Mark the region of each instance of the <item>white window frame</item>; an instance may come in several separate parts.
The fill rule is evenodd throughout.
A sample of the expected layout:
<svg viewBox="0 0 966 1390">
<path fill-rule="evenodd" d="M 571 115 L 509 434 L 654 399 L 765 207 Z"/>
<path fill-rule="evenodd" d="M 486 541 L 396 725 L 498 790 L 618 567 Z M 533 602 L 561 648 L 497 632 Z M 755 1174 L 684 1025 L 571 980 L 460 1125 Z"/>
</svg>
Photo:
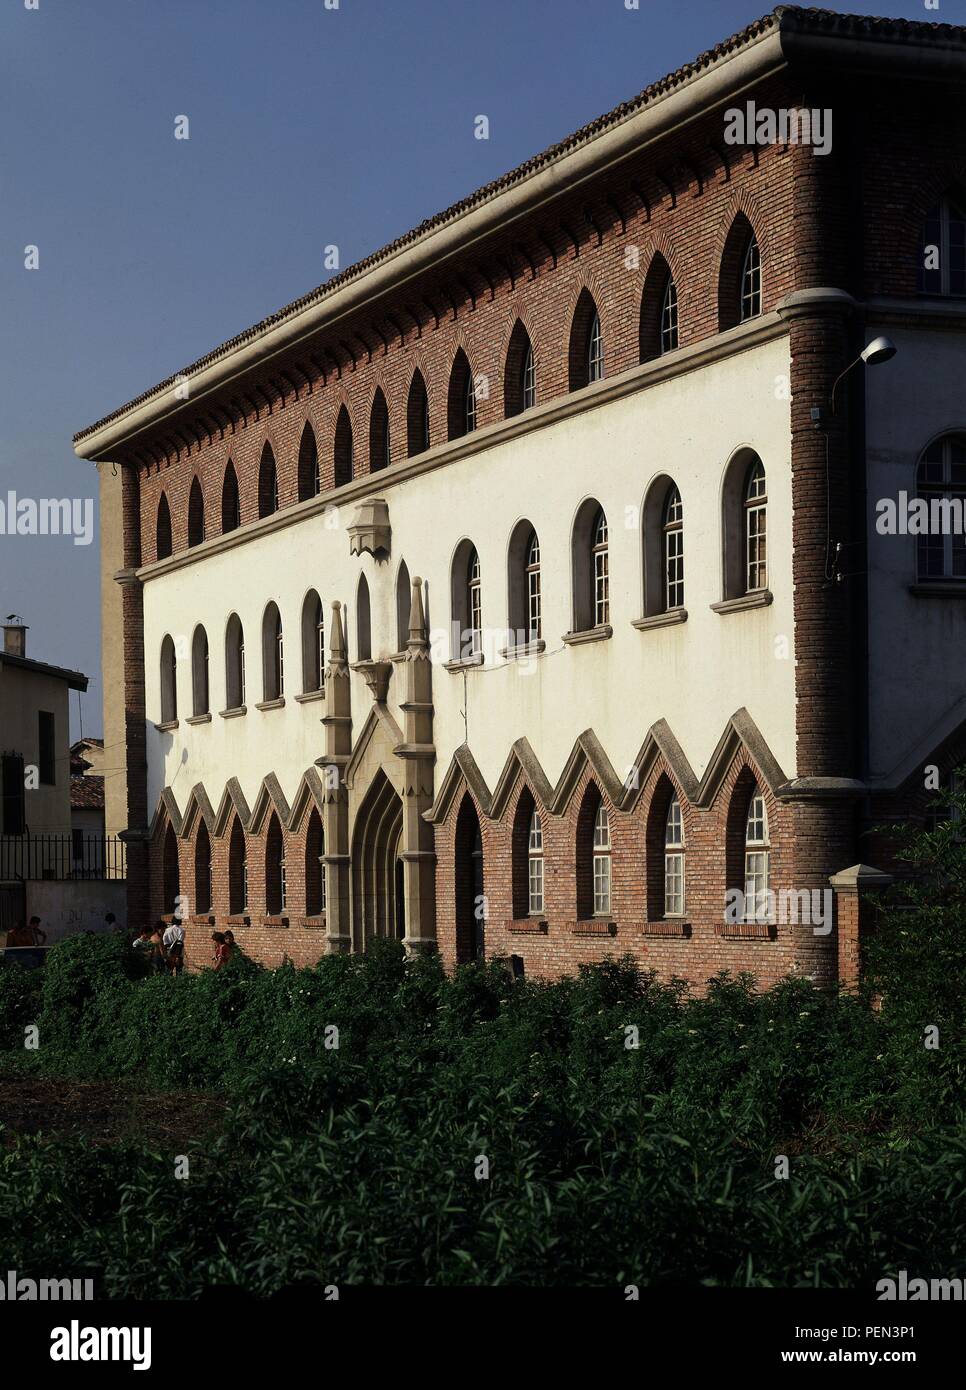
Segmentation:
<svg viewBox="0 0 966 1390">
<path fill-rule="evenodd" d="M 683 916 L 685 911 L 685 868 L 683 814 L 679 798 L 675 795 L 670 802 L 665 822 L 664 901 L 664 918 Z"/>
<path fill-rule="evenodd" d="M 533 916 L 542 914 L 544 910 L 544 868 L 542 824 L 539 814 L 535 808 L 531 816 L 528 838 L 528 915 Z"/>
<path fill-rule="evenodd" d="M 672 484 L 667 493 L 664 506 L 663 519 L 664 561 L 663 575 L 664 583 L 664 609 L 669 612 L 684 606 L 684 555 L 683 508 L 679 488 Z"/>
<path fill-rule="evenodd" d="M 525 571 L 527 592 L 527 614 L 528 624 L 527 641 L 540 640 L 542 633 L 542 603 L 540 557 L 540 549 L 537 535 L 534 530 L 531 535 L 527 550 Z"/>
<path fill-rule="evenodd" d="M 595 517 L 591 548 L 592 560 L 594 615 L 594 627 L 606 625 L 609 621 L 609 534 L 606 515 L 601 508 Z"/>
<path fill-rule="evenodd" d="M 753 593 L 767 589 L 767 479 L 763 464 L 757 458 L 748 470 L 743 497 L 743 527 L 745 543 L 745 593 Z"/>
<path fill-rule="evenodd" d="M 761 922 L 769 920 L 767 912 L 770 869 L 770 847 L 767 814 L 764 798 L 756 787 L 750 800 L 745 826 L 744 855 L 744 901 L 746 922 Z"/>
<path fill-rule="evenodd" d="M 604 378 L 604 357 L 601 324 L 599 314 L 595 308 L 588 332 L 587 363 L 587 376 L 589 385 Z"/>
<path fill-rule="evenodd" d="M 611 890 L 611 843 L 609 819 L 606 807 L 600 802 L 595 817 L 593 836 L 592 875 L 593 889 L 593 917 L 610 916 L 612 895 Z"/>
<path fill-rule="evenodd" d="M 665 286 L 661 308 L 660 349 L 662 354 L 678 349 L 678 302 L 676 286 L 673 279 L 669 277 Z"/>
<path fill-rule="evenodd" d="M 740 283 L 740 321 L 744 322 L 761 315 L 762 297 L 762 271 L 760 250 L 756 236 L 752 235 L 746 247 L 742 263 Z"/>
</svg>

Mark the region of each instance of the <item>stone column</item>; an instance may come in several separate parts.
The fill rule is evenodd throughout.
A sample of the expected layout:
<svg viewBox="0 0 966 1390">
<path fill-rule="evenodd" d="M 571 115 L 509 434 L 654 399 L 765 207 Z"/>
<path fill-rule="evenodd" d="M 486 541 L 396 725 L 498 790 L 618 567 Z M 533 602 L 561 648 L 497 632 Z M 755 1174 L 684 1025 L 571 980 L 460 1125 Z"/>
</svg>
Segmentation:
<svg viewBox="0 0 966 1390">
<path fill-rule="evenodd" d="M 857 864 L 831 876 L 829 882 L 835 894 L 835 918 L 837 926 L 838 961 L 838 979 L 841 986 L 850 991 L 857 990 L 861 977 L 863 944 L 873 929 L 877 894 L 892 883 L 892 876 L 867 865 Z"/>
<path fill-rule="evenodd" d="M 326 712 L 321 721 L 325 729 L 326 752 L 315 763 L 321 768 L 324 790 L 324 820 L 325 852 L 322 859 L 326 882 L 326 954 L 346 953 L 352 949 L 349 878 L 350 865 L 348 819 L 348 796 L 344 778 L 344 770 L 351 752 L 352 732 L 349 667 L 347 661 L 340 602 L 334 601 L 330 629 L 329 660 L 324 677 Z"/>
<path fill-rule="evenodd" d="M 435 864 L 434 831 L 423 815 L 433 804 L 435 751 L 433 740 L 432 666 L 422 600 L 422 582 L 418 576 L 412 579 L 412 594 L 406 659 L 402 666 L 405 680 L 405 698 L 400 707 L 404 717 L 404 742 L 396 751 L 404 761 L 403 823 L 401 857 L 404 865 L 405 945 L 409 951 L 436 949 L 435 903 Z"/>
</svg>

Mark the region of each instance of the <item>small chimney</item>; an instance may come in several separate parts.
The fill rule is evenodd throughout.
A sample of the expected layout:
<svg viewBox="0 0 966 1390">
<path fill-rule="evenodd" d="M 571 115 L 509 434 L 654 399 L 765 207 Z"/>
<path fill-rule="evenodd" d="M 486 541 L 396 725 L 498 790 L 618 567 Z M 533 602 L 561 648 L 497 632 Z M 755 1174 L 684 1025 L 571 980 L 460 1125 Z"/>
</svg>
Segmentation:
<svg viewBox="0 0 966 1390">
<path fill-rule="evenodd" d="M 3 650 L 5 654 L 20 657 L 26 657 L 26 633 L 28 629 L 17 614 L 9 614 L 5 619 L 2 625 L 3 629 Z"/>
</svg>

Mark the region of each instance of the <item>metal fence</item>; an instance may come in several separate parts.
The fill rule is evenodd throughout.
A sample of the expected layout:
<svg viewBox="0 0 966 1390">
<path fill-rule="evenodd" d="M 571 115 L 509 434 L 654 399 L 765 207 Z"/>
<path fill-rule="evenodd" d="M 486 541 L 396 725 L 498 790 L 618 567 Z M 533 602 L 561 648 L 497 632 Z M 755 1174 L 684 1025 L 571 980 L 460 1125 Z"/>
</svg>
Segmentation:
<svg viewBox="0 0 966 1390">
<path fill-rule="evenodd" d="M 55 881 L 123 879 L 126 874 L 125 844 L 118 837 L 86 832 L 75 832 L 68 834 L 48 834 L 13 836 L 0 835 L 0 881 L 51 880 Z"/>
</svg>

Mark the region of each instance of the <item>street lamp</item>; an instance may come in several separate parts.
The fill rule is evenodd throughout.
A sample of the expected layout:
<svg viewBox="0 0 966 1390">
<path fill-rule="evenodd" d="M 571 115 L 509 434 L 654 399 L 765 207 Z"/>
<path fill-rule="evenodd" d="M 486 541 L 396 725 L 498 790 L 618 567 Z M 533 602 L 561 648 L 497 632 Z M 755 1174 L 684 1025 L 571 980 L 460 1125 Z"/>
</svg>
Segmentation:
<svg viewBox="0 0 966 1390">
<path fill-rule="evenodd" d="M 836 379 L 833 385 L 831 395 L 831 414 L 835 415 L 835 394 L 837 386 L 848 373 L 860 362 L 866 365 L 876 365 L 889 360 L 896 354 L 897 349 L 894 343 L 888 337 L 880 335 L 872 340 Z"/>
</svg>

